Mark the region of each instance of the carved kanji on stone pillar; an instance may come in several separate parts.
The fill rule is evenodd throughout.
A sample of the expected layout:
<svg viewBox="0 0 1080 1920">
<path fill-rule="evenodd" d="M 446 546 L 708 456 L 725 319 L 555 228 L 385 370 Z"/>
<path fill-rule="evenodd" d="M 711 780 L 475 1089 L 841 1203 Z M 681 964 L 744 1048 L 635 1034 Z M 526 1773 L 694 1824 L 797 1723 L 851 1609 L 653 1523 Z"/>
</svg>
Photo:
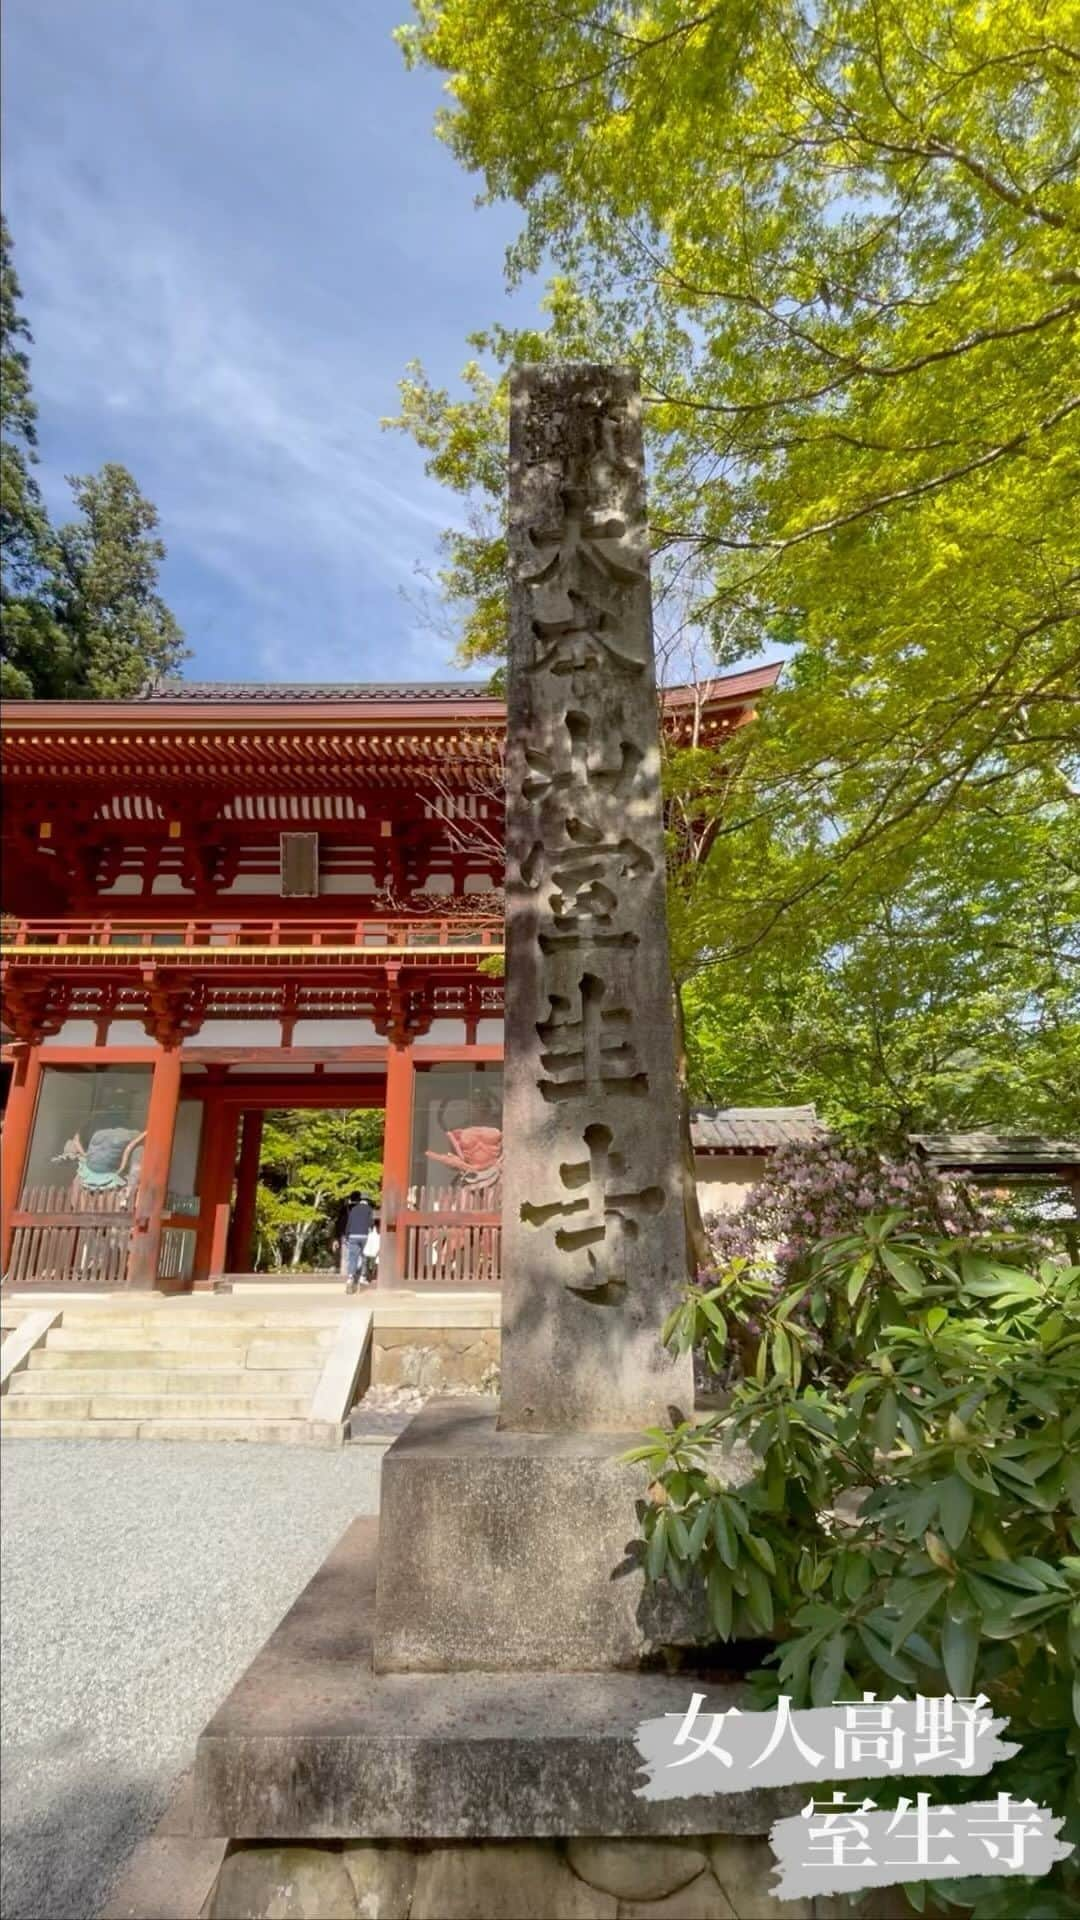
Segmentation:
<svg viewBox="0 0 1080 1920">
<path fill-rule="evenodd" d="M 632 374 L 593 367 L 545 367 L 514 375 L 511 402 L 511 635 L 508 668 L 507 901 L 502 1426 L 543 1430 L 638 1427 L 661 1419 L 672 1400 L 691 1401 L 689 1362 L 667 1354 L 660 1333 L 685 1280 L 656 703 L 647 554 L 639 398 Z"/>
<path fill-rule="evenodd" d="M 609 989 L 597 975 L 586 972 L 581 975 L 574 1000 L 560 994 L 550 995 L 550 1017 L 536 1028 L 544 1048 L 540 1061 L 544 1076 L 538 1082 L 539 1091 L 547 1101 L 578 1097 L 583 1094 L 646 1093 L 647 1076 L 638 1070 L 638 1057 L 632 1036 L 632 1018 L 629 1008 L 604 1005 Z"/>
</svg>

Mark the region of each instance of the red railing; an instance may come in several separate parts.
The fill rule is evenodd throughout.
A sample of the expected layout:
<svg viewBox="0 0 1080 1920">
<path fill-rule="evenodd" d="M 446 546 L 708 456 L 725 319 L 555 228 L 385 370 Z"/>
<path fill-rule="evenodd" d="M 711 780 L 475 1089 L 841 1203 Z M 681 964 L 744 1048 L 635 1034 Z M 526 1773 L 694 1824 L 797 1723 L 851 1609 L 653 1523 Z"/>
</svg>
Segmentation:
<svg viewBox="0 0 1080 1920">
<path fill-rule="evenodd" d="M 11 955 L 23 948 L 177 951 L 192 949 L 303 949 L 334 948 L 426 950 L 483 947 L 499 952 L 503 944 L 503 921 L 485 917 L 335 918 L 245 919 L 221 913 L 212 917 L 157 922 L 108 916 L 90 919 L 8 919 L 0 929 L 0 944 Z"/>
<path fill-rule="evenodd" d="M 91 1193 L 74 1189 L 70 1181 L 63 1185 L 23 1189 L 13 1220 L 12 1246 L 6 1278 L 13 1285 L 65 1286 L 82 1285 L 92 1288 L 120 1288 L 126 1283 L 131 1236 L 134 1220 L 134 1197 L 127 1188 Z"/>
<path fill-rule="evenodd" d="M 497 1288 L 501 1283 L 501 1187 L 496 1184 L 488 1191 L 464 1192 L 452 1186 L 423 1186 L 410 1189 L 407 1206 L 399 1212 L 396 1222 L 402 1283 L 409 1285 L 445 1285 Z"/>
<path fill-rule="evenodd" d="M 423 1214 L 410 1211 L 399 1214 L 396 1226 L 401 1252 L 402 1284 L 497 1288 L 501 1283 L 501 1216 L 496 1213 L 453 1214 L 446 1212 Z"/>
</svg>

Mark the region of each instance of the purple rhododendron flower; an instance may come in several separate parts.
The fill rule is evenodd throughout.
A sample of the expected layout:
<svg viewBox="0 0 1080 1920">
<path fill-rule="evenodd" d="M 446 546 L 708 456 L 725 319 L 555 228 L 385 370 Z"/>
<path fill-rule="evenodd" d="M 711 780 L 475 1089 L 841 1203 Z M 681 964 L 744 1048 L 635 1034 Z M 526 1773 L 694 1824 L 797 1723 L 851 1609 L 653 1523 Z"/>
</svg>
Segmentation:
<svg viewBox="0 0 1080 1920">
<path fill-rule="evenodd" d="M 771 1157 L 764 1178 L 735 1213 L 713 1217 L 706 1229 L 719 1267 L 738 1254 L 772 1270 L 779 1285 L 786 1285 L 816 1239 L 851 1232 L 866 1215 L 901 1208 L 901 1226 L 928 1233 L 982 1231 L 990 1224 L 986 1211 L 959 1182 L 943 1180 L 914 1155 L 892 1158 L 846 1144 L 829 1141 L 781 1148 Z"/>
</svg>

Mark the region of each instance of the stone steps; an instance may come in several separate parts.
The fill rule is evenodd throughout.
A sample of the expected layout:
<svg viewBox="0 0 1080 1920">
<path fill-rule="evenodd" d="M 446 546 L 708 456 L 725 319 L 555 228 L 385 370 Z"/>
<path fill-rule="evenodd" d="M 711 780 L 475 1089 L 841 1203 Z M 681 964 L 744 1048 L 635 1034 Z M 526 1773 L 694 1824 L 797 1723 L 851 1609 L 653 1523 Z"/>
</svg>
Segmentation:
<svg viewBox="0 0 1080 1920">
<path fill-rule="evenodd" d="M 224 1348 L 209 1344 L 199 1347 L 160 1344 L 116 1348 L 103 1344 L 99 1334 L 97 1344 L 53 1347 L 53 1334 L 46 1345 L 31 1352 L 28 1364 L 32 1371 L 160 1368 L 166 1370 L 195 1369 L 209 1372 L 232 1371 L 238 1369 L 287 1371 L 320 1369 L 327 1350 L 324 1344 L 298 1340 L 294 1343 L 253 1341 L 247 1348 L 232 1342 Z"/>
<path fill-rule="evenodd" d="M 52 1350 L 78 1352 L 99 1349 L 106 1343 L 110 1349 L 130 1351 L 185 1348 L 193 1351 L 244 1350 L 257 1341 L 284 1343 L 296 1338 L 311 1346 L 325 1347 L 333 1341 L 334 1327 L 301 1327 L 289 1328 L 249 1326 L 194 1327 L 171 1321 L 147 1331 L 128 1328 L 115 1329 L 105 1324 L 74 1328 L 64 1323 L 50 1333 L 49 1345 Z"/>
<path fill-rule="evenodd" d="M 111 1335 L 158 1336 L 164 1326 L 181 1327 L 187 1332 L 216 1336 L 225 1332 L 248 1333 L 254 1330 L 303 1331 L 331 1332 L 338 1323 L 344 1303 L 333 1309 L 324 1308 L 312 1311 L 239 1309 L 232 1311 L 208 1309 L 197 1301 L 194 1307 L 184 1298 L 164 1309 L 109 1312 L 101 1307 L 64 1307 L 63 1326 L 70 1332 L 85 1333 L 107 1325 Z"/>
<path fill-rule="evenodd" d="M 150 1420 L 159 1418 L 187 1420 L 271 1418 L 289 1420 L 306 1418 L 311 1398 L 305 1394 L 296 1397 L 204 1394 L 146 1395 L 116 1392 L 95 1396 L 38 1394 L 9 1398 L 4 1410 L 8 1421 L 67 1418 Z"/>
<path fill-rule="evenodd" d="M 282 1444 L 338 1445 L 343 1437 L 342 1421 L 327 1418 L 325 1386 L 318 1417 L 311 1417 L 325 1368 L 332 1358 L 346 1305 L 276 1309 L 257 1302 L 234 1310 L 228 1300 L 74 1301 L 9 1377 L 0 1406 L 0 1428 L 5 1438 L 151 1438 L 193 1440 L 248 1440 Z"/>
<path fill-rule="evenodd" d="M 276 1371 L 223 1365 L 213 1370 L 196 1367 L 182 1367 L 172 1370 L 156 1367 L 105 1366 L 89 1368 L 38 1368 L 13 1375 L 8 1390 L 12 1400 L 44 1395 L 100 1396 L 106 1394 L 166 1395 L 181 1394 L 192 1396 L 207 1395 L 311 1397 L 320 1376 L 317 1368 Z"/>
<path fill-rule="evenodd" d="M 3 1439 L 153 1439 L 208 1442 L 237 1441 L 335 1448 L 340 1445 L 340 1430 L 336 1425 L 303 1419 L 279 1420 L 268 1418 L 181 1418 L 165 1417 L 146 1419 L 71 1417 L 13 1421 L 5 1403 L 0 1423 Z"/>
</svg>

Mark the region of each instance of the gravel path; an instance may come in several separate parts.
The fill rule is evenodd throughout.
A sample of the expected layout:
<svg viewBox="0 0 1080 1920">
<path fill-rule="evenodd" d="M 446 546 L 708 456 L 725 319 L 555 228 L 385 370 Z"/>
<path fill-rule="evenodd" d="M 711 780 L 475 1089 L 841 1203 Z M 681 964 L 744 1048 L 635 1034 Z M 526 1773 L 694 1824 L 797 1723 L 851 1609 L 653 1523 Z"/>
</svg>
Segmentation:
<svg viewBox="0 0 1080 1920">
<path fill-rule="evenodd" d="M 381 1448 L 363 1445 L 337 1453 L 285 1447 L 110 1441 L 22 1441 L 2 1449 L 3 1881 L 0 1903 L 5 1920 L 92 1920 L 137 1841 L 158 1822 L 175 1775 L 188 1763 L 197 1733 L 351 1519 L 377 1510 Z"/>
</svg>

